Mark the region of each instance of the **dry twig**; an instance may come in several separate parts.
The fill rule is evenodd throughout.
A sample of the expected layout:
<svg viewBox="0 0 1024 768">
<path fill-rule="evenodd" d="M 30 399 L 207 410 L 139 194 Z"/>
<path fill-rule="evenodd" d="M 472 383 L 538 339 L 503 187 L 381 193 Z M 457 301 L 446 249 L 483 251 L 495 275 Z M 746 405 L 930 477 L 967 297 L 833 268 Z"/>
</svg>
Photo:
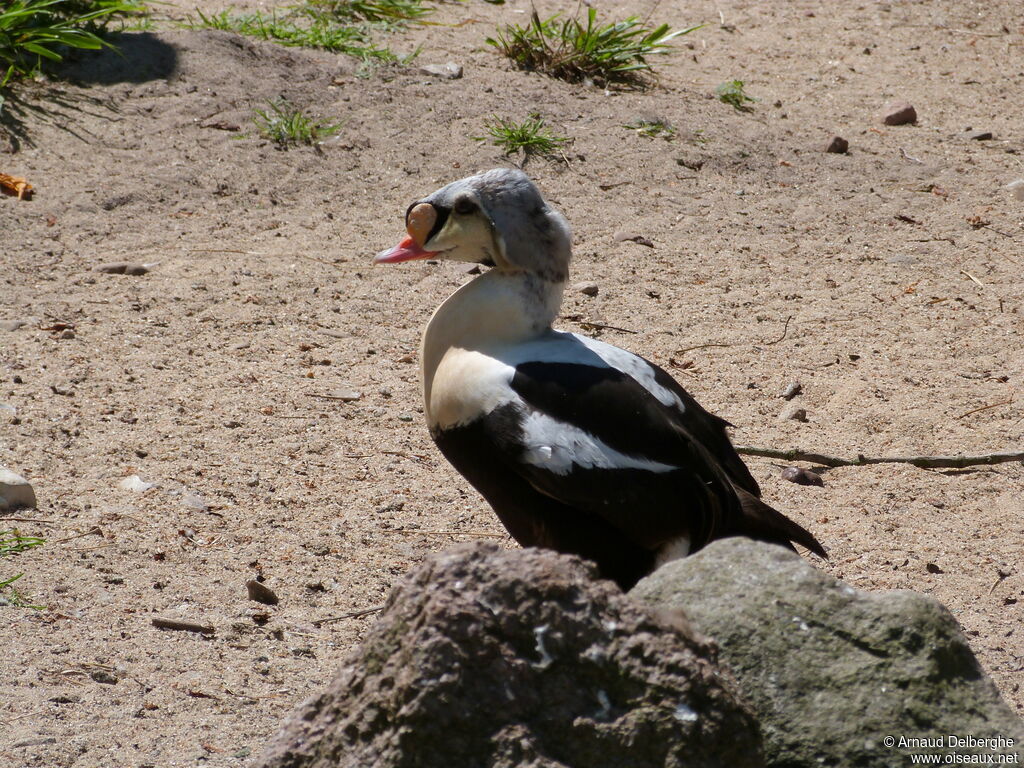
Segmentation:
<svg viewBox="0 0 1024 768">
<path fill-rule="evenodd" d="M 869 457 L 861 455 L 851 459 L 804 451 L 797 449 L 783 450 L 742 446 L 737 446 L 736 449 L 739 454 L 795 461 L 805 461 L 831 467 L 858 466 L 873 464 L 896 463 L 909 464 L 922 468 L 961 468 L 980 465 L 992 465 L 1011 462 L 1024 462 L 1024 452 L 995 453 L 978 456 L 918 456 L 896 457 Z"/>
<path fill-rule="evenodd" d="M 215 629 L 211 626 L 190 622 L 158 617 L 154 617 L 152 620 L 152 626 L 163 629 L 194 632 L 206 635 L 210 635 L 215 634 Z"/>
<path fill-rule="evenodd" d="M 384 605 L 363 609 L 332 617 L 316 620 L 312 622 L 313 625 L 319 627 L 325 624 L 341 621 L 346 619 L 359 617 L 382 611 L 385 606 Z"/>
</svg>

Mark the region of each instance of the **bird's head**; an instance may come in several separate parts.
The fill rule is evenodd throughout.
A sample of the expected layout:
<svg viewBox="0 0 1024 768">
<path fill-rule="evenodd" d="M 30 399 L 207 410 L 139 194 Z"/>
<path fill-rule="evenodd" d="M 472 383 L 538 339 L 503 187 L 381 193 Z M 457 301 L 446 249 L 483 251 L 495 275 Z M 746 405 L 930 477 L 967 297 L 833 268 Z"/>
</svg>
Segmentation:
<svg viewBox="0 0 1024 768">
<path fill-rule="evenodd" d="M 409 206 L 406 215 L 407 237 L 397 246 L 377 254 L 375 263 L 394 263 L 416 259 L 434 258 L 486 264 L 501 271 L 533 273 L 558 283 L 567 279 L 571 250 L 571 231 L 564 217 L 547 204 L 535 186 L 522 171 L 510 169 L 495 169 L 448 184 Z"/>
</svg>

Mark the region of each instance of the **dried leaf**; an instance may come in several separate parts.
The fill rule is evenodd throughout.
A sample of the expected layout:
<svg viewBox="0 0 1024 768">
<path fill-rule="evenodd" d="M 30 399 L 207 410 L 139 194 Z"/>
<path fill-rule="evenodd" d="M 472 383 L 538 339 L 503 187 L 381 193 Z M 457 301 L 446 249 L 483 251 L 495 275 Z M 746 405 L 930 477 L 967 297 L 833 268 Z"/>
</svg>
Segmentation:
<svg viewBox="0 0 1024 768">
<path fill-rule="evenodd" d="M 0 172 L 0 189 L 3 193 L 16 196 L 20 199 L 31 199 L 33 188 L 24 178 L 12 176 Z"/>
</svg>

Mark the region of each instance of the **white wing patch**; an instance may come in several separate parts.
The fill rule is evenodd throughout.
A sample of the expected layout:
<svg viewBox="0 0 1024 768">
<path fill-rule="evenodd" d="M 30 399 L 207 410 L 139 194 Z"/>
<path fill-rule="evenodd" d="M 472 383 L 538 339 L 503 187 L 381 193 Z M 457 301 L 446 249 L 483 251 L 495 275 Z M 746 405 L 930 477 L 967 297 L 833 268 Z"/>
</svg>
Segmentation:
<svg viewBox="0 0 1024 768">
<path fill-rule="evenodd" d="M 648 362 L 633 353 L 597 340 L 577 334 L 569 334 L 599 357 L 609 366 L 631 377 L 639 383 L 665 406 L 675 406 L 681 411 L 685 410 L 684 404 L 676 394 L 656 381 L 654 369 Z"/>
<path fill-rule="evenodd" d="M 567 475 L 575 465 L 582 469 L 636 469 L 660 473 L 673 471 L 676 467 L 644 458 L 621 453 L 591 434 L 568 423 L 559 421 L 539 412 L 532 412 L 525 417 L 521 425 L 523 431 L 524 461 L 558 475 Z"/>
<path fill-rule="evenodd" d="M 603 342 L 582 335 L 552 331 L 533 341 L 512 347 L 495 350 L 494 356 L 513 367 L 525 362 L 569 363 L 597 367 L 612 368 L 632 378 L 664 405 L 685 411 L 684 403 L 675 393 L 657 382 L 654 369 L 649 363 L 635 354 Z"/>
</svg>

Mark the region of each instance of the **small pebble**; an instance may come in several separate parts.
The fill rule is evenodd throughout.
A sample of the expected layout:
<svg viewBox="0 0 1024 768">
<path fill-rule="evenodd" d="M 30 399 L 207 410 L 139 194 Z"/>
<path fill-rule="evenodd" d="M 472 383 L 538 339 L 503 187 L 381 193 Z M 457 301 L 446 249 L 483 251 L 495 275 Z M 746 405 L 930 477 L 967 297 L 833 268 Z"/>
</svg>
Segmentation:
<svg viewBox="0 0 1024 768">
<path fill-rule="evenodd" d="M 887 105 L 883 113 L 882 122 L 886 125 L 894 126 L 917 122 L 917 114 L 915 109 L 911 104 L 901 101 L 894 101 Z"/>
<path fill-rule="evenodd" d="M 802 383 L 795 381 L 787 385 L 781 394 L 782 398 L 788 401 L 793 399 L 798 395 L 802 393 Z"/>
<path fill-rule="evenodd" d="M 599 292 L 599 287 L 596 283 L 590 282 L 586 282 L 582 283 L 577 283 L 573 288 L 578 292 L 591 297 L 597 296 Z"/>
<path fill-rule="evenodd" d="M 984 141 L 993 139 L 993 133 L 990 131 L 967 131 L 962 134 L 962 138 L 969 140 Z"/>
<path fill-rule="evenodd" d="M 442 65 L 438 64 L 423 65 L 419 68 L 420 73 L 449 80 L 460 79 L 463 75 L 463 66 L 453 62 L 448 62 Z"/>
<path fill-rule="evenodd" d="M 148 483 L 144 481 L 137 475 L 132 475 L 123 479 L 119 484 L 120 488 L 136 492 L 144 492 L 154 487 L 154 483 Z"/>
<path fill-rule="evenodd" d="M 205 512 L 209 510 L 209 505 L 201 496 L 194 494 L 185 494 L 182 499 L 182 503 L 187 507 L 196 511 Z"/>
<path fill-rule="evenodd" d="M 409 414 L 402 414 L 398 416 L 399 420 L 403 422 L 412 422 L 415 418 Z"/>
<path fill-rule="evenodd" d="M 101 669 L 95 669 L 90 674 L 91 679 L 98 683 L 114 685 L 118 683 L 118 678 L 116 675 L 109 671 Z"/>
<path fill-rule="evenodd" d="M 807 414 L 805 409 L 794 406 L 790 406 L 782 411 L 778 417 L 780 421 L 793 420 L 803 422 L 807 422 Z"/>
<path fill-rule="evenodd" d="M 362 393 L 353 389 L 340 389 L 330 393 L 331 395 L 331 399 L 335 399 L 347 402 L 357 401 L 361 399 Z"/>
<path fill-rule="evenodd" d="M 18 320 L 4 320 L 0 322 L 0 330 L 11 332 L 15 331 L 28 324 L 26 321 Z"/>
<path fill-rule="evenodd" d="M 846 154 L 849 148 L 849 144 L 847 140 L 837 135 L 833 135 L 827 143 L 824 151 L 828 153 Z"/>
<path fill-rule="evenodd" d="M 937 564 L 929 562 L 925 566 L 928 573 L 935 574 L 942 574 L 945 572 Z"/>
<path fill-rule="evenodd" d="M 824 483 L 820 475 L 810 470 L 793 466 L 782 469 L 781 477 L 787 481 L 802 485 L 811 485 L 823 487 Z"/>
<path fill-rule="evenodd" d="M 246 581 L 246 588 L 249 599 L 268 605 L 278 605 L 279 599 L 275 592 L 262 583 L 254 579 Z"/>
<path fill-rule="evenodd" d="M 60 333 L 59 338 L 68 340 L 76 338 L 76 334 L 74 330 L 70 329 L 65 329 Z"/>
<path fill-rule="evenodd" d="M 127 262 L 113 262 L 100 265 L 95 270 L 99 272 L 111 274 L 123 274 L 137 276 L 147 274 L 150 270 L 149 265 Z"/>
<path fill-rule="evenodd" d="M 0 510 L 8 510 L 20 508 L 35 508 L 37 504 L 35 493 L 30 483 L 23 477 L 5 468 L 0 467 Z"/>
<path fill-rule="evenodd" d="M 1017 201 L 1024 201 L 1024 179 L 1018 179 L 1006 185 L 1006 187 Z"/>
<path fill-rule="evenodd" d="M 467 275 L 477 275 L 481 273 L 481 265 L 474 263 L 461 263 L 456 266 L 457 271 Z"/>
</svg>

